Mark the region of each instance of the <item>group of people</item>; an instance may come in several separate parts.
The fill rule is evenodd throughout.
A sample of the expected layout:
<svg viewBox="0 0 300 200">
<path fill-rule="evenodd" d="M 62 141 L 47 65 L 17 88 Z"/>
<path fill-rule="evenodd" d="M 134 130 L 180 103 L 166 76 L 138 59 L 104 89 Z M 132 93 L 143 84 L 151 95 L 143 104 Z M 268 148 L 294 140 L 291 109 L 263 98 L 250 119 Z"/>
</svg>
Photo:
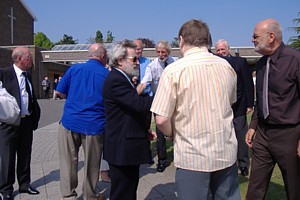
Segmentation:
<svg viewBox="0 0 300 200">
<path fill-rule="evenodd" d="M 96 194 L 96 187 L 99 177 L 99 169 L 102 153 L 109 166 L 111 183 L 110 200 L 128 199 L 135 200 L 139 179 L 139 165 L 153 161 L 149 143 L 156 139 L 158 160 L 157 171 L 162 173 L 168 165 L 165 143 L 166 136 L 174 140 L 174 166 L 177 168 L 175 178 L 178 199 L 241 199 L 238 180 L 238 168 L 242 176 L 247 176 L 251 169 L 246 199 L 253 200 L 264 199 L 275 164 L 279 166 L 283 177 L 287 199 L 299 200 L 300 168 L 300 52 L 284 45 L 282 41 L 282 29 L 275 19 L 267 19 L 260 22 L 255 26 L 252 41 L 255 47 L 255 51 L 263 55 L 256 64 L 256 101 L 254 106 L 254 92 L 251 72 L 245 59 L 231 56 L 228 42 L 222 39 L 217 41 L 215 54 L 211 52 L 212 40 L 208 25 L 203 21 L 191 19 L 183 24 L 178 33 L 179 47 L 183 57 L 178 60 L 170 56 L 170 49 L 167 42 L 161 40 L 156 47 L 158 57 L 151 62 L 142 56 L 142 41 L 126 41 L 115 44 L 108 53 L 103 44 L 92 44 L 89 48 L 89 59 L 86 63 L 76 64 L 69 68 L 57 86 L 56 91 L 61 98 L 66 98 L 64 110 L 58 133 L 60 169 L 60 182 L 62 199 L 76 199 L 78 182 L 77 169 L 79 149 L 82 145 L 84 152 L 84 164 L 83 199 L 101 199 L 101 194 Z M 2 199 L 13 199 L 12 195 L 15 178 L 15 162 L 17 154 L 17 177 L 19 184 L 19 191 L 34 195 L 40 193 L 30 186 L 30 161 L 32 138 L 32 131 L 37 128 L 40 110 L 33 92 L 30 75 L 26 73 L 30 67 L 31 57 L 29 50 L 23 47 L 18 47 L 12 52 L 13 67 L 0 70 L 0 80 L 9 93 L 16 98 L 20 108 L 19 123 L 0 122 L 0 191 Z M 150 129 L 151 113 L 155 115 L 156 132 Z M 252 111 L 252 118 L 248 129 L 246 115 Z M 249 167 L 248 146 L 252 151 L 251 167 Z"/>
<path fill-rule="evenodd" d="M 42 88 L 42 98 L 45 99 L 49 99 L 49 96 L 51 88 L 51 82 L 48 77 L 49 76 L 45 76 L 41 84 Z M 53 83 L 52 85 L 53 91 L 52 89 L 53 95 L 52 99 L 53 98 L 55 100 L 60 97 L 57 96 L 56 90 L 56 86 L 57 88 L 58 83 L 61 79 L 61 77 L 57 77 L 59 78 L 55 78 Z"/>
</svg>

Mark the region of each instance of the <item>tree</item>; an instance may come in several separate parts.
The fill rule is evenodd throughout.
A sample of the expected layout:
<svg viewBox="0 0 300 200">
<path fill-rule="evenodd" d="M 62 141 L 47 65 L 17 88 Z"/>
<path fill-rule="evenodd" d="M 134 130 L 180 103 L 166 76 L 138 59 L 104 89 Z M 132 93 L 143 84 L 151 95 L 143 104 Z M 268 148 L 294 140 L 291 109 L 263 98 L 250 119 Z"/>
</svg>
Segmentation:
<svg viewBox="0 0 300 200">
<path fill-rule="evenodd" d="M 299 18 L 296 18 L 291 21 L 296 25 L 293 27 L 290 27 L 287 29 L 295 31 L 297 35 L 298 36 L 293 36 L 289 38 L 288 42 L 290 47 L 300 50 L 300 27 L 298 26 L 297 25 L 300 24 L 300 12 L 298 12 L 298 14 Z"/>
<path fill-rule="evenodd" d="M 171 47 L 174 48 L 178 48 L 179 46 L 179 41 L 177 37 L 174 37 L 172 42 L 171 43 Z"/>
<path fill-rule="evenodd" d="M 89 44 L 98 43 L 103 43 L 103 35 L 99 29 L 97 32 L 96 30 L 96 36 L 95 37 L 91 37 L 87 39 L 87 43 Z"/>
<path fill-rule="evenodd" d="M 138 38 L 139 41 L 140 39 L 143 43 L 145 48 L 154 48 L 155 46 L 155 45 L 154 41 L 147 38 Z"/>
<path fill-rule="evenodd" d="M 99 29 L 96 33 L 95 42 L 98 43 L 103 43 L 103 35 Z"/>
<path fill-rule="evenodd" d="M 55 43 L 58 45 L 63 44 L 77 44 L 78 42 L 78 40 L 74 40 L 73 37 L 66 34 L 65 33 L 63 37 L 59 42 Z"/>
<path fill-rule="evenodd" d="M 106 41 L 105 42 L 109 43 L 113 42 L 113 41 L 115 37 L 114 38 L 111 31 L 107 31 Z"/>
<path fill-rule="evenodd" d="M 42 47 L 47 49 L 51 49 L 54 45 L 48 38 L 45 34 L 41 32 L 38 32 L 34 34 L 34 45 L 37 46 Z"/>
</svg>

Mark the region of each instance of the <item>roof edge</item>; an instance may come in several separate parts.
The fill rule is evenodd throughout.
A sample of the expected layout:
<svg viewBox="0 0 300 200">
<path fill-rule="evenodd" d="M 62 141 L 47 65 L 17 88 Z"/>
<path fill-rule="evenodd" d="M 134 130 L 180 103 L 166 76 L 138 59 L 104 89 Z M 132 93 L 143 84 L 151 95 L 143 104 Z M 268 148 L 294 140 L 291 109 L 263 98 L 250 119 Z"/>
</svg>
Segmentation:
<svg viewBox="0 0 300 200">
<path fill-rule="evenodd" d="M 36 17 L 28 6 L 25 2 L 24 0 L 19 0 L 19 1 L 31 16 L 34 20 L 36 23 L 38 21 Z"/>
</svg>

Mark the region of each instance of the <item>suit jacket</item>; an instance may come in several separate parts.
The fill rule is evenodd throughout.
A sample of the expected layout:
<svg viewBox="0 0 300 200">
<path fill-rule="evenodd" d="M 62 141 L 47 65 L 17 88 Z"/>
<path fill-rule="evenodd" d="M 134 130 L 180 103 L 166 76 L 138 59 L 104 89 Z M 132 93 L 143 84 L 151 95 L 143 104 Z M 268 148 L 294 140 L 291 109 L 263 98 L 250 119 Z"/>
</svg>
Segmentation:
<svg viewBox="0 0 300 200">
<path fill-rule="evenodd" d="M 130 165 L 137 165 L 149 162 L 150 152 L 150 143 L 147 136 L 148 128 L 146 117 L 149 113 L 153 98 L 148 96 L 139 96 L 136 91 L 136 90 L 130 83 L 126 77 L 121 72 L 114 68 L 113 68 L 105 80 L 103 88 L 103 99 L 105 108 L 106 124 L 104 138 L 104 159 L 108 161 L 108 163 L 121 166 Z"/>
<path fill-rule="evenodd" d="M 3 84 L 3 88 L 7 88 L 6 89 L 11 95 L 15 97 L 20 108 L 21 106 L 21 101 L 20 90 L 17 77 L 13 67 L 8 67 L 10 68 L 0 68 L 0 80 Z M 29 80 L 31 84 L 32 88 L 33 98 L 33 110 L 31 116 L 31 117 L 33 121 L 33 125 L 32 130 L 36 130 L 38 126 L 38 124 L 40 117 L 40 108 L 34 94 L 33 85 L 31 80 L 31 76 L 29 74 Z M 6 129 L 12 126 L 4 123 L 2 123 L 0 127 L 0 131 L 2 129 Z M 14 125 L 18 127 L 20 124 L 21 115 L 19 115 L 16 125 Z"/>
<path fill-rule="evenodd" d="M 254 86 L 251 72 L 248 64 L 245 58 L 239 57 L 235 57 L 229 56 L 231 57 L 221 57 L 225 59 L 229 62 L 229 63 L 234 69 L 237 75 L 237 101 L 232 106 L 234 114 L 234 117 L 245 115 L 248 107 L 253 107 L 254 105 Z"/>
</svg>

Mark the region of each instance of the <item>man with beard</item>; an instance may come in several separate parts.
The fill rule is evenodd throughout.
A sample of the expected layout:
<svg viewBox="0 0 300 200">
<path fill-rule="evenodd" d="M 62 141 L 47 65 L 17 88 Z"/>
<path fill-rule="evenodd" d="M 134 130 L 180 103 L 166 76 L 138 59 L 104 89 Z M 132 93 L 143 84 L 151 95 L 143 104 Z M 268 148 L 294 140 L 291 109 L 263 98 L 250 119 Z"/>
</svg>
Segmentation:
<svg viewBox="0 0 300 200">
<path fill-rule="evenodd" d="M 282 30 L 278 22 L 274 19 L 265 19 L 257 24 L 254 29 L 252 40 L 255 46 L 254 50 L 264 56 L 256 63 L 256 104 L 246 137 L 246 142 L 252 150 L 252 157 L 251 170 L 248 189 L 246 199 L 252 200 L 265 199 L 266 193 L 275 164 L 278 164 L 282 174 L 286 191 L 287 199 L 299 200 L 300 196 L 299 190 L 300 180 L 300 175 L 299 171 L 300 165 L 300 160 L 297 156 L 297 146 L 299 152 L 300 136 L 300 117 L 299 113 L 300 107 L 300 92 L 299 88 L 300 80 L 300 54 L 297 50 L 287 47 L 282 41 Z"/>
<path fill-rule="evenodd" d="M 106 122 L 104 144 L 104 158 L 109 164 L 111 180 L 110 200 L 127 199 L 135 200 L 139 179 L 139 168 L 140 164 L 144 164 L 149 162 L 150 148 L 150 144 L 149 140 L 156 138 L 155 132 L 148 131 L 150 126 L 146 119 L 150 111 L 150 107 L 152 103 L 153 97 L 147 96 L 139 96 L 133 83 L 132 78 L 139 75 L 139 61 L 135 51 L 136 46 L 133 42 L 126 40 L 123 43 L 117 44 L 112 48 L 109 56 L 110 64 L 112 68 L 104 83 L 103 92 L 103 99 L 105 107 L 105 112 Z"/>
<path fill-rule="evenodd" d="M 145 74 L 141 82 L 141 84 L 144 88 L 147 84 L 151 84 L 151 90 L 154 95 L 155 95 L 158 85 L 161 76 L 164 69 L 170 64 L 177 60 L 176 58 L 170 56 L 170 53 L 171 49 L 167 41 L 159 41 L 156 46 L 157 58 L 152 61 L 148 66 L 146 70 Z M 166 145 L 166 141 L 164 133 L 162 132 L 156 127 L 156 131 L 158 138 L 156 142 L 157 154 L 158 157 L 157 172 L 163 172 L 168 165 L 170 164 L 167 157 Z M 138 89 L 139 91 L 139 86 Z"/>
</svg>

